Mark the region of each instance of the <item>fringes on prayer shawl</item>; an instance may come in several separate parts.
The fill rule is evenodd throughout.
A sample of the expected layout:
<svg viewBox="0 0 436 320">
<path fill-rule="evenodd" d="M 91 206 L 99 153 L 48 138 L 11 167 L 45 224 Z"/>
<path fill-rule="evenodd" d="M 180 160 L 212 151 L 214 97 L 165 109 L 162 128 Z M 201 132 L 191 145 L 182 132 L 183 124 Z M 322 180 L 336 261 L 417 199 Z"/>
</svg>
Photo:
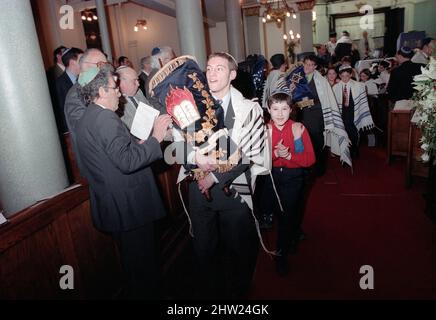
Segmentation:
<svg viewBox="0 0 436 320">
<path fill-rule="evenodd" d="M 250 209 L 251 212 L 254 219 L 257 233 L 260 242 L 263 249 L 267 254 L 272 255 L 277 255 L 277 252 L 275 251 L 268 250 L 265 245 L 260 231 L 259 223 L 254 213 L 254 209 Z M 180 199 L 182 203 L 183 208 L 188 219 L 189 227 L 189 234 L 193 237 L 194 237 L 192 225 L 192 221 L 191 220 L 183 198 L 183 196 L 181 192 L 181 187 L 179 182 L 178 187 L 178 191 Z M 241 197 L 241 202 L 245 202 L 244 201 Z"/>
<path fill-rule="evenodd" d="M 281 200 L 278 194 L 276 187 L 271 171 L 269 171 L 269 173 L 272 183 L 273 189 L 275 193 L 280 209 L 283 214 L 284 212 L 284 211 L 283 207 L 281 203 Z"/>
<path fill-rule="evenodd" d="M 194 237 L 193 232 L 192 223 L 189 214 L 185 205 L 185 203 L 183 199 L 183 196 L 181 192 L 181 187 L 179 182 L 178 187 L 178 191 L 180 199 L 182 203 L 183 209 L 184 207 L 184 211 L 188 219 L 189 227 L 189 234 L 192 236 L 190 237 Z"/>
<path fill-rule="evenodd" d="M 273 255 L 278 256 L 277 251 L 271 251 L 267 249 L 263 241 L 262 235 L 261 235 L 259 223 L 254 213 L 254 211 L 255 210 L 251 209 L 251 212 L 255 222 L 256 229 L 258 236 L 260 242 L 263 249 L 268 255 L 273 256 Z"/>
</svg>

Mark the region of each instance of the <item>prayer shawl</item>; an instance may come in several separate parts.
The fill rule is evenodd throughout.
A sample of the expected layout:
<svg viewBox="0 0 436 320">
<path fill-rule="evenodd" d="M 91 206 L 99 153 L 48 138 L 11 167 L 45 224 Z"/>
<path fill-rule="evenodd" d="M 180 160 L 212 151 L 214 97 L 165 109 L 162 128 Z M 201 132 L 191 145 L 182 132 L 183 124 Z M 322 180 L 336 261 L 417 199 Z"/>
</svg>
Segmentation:
<svg viewBox="0 0 436 320">
<path fill-rule="evenodd" d="M 234 126 L 231 131 L 231 138 L 241 151 L 243 155 L 243 163 L 251 162 L 251 166 L 249 170 L 251 177 L 251 185 L 248 184 L 246 173 L 243 173 L 239 176 L 231 183 L 230 187 L 236 190 L 238 196 L 240 196 L 242 201 L 246 202 L 249 208 L 253 210 L 252 192 L 254 192 L 256 179 L 257 175 L 268 174 L 271 167 L 272 159 L 270 147 L 266 140 L 267 136 L 266 128 L 262 117 L 263 111 L 258 103 L 244 98 L 239 91 L 232 87 L 230 88 L 231 96 L 231 101 L 235 115 L 235 119 Z M 182 166 L 178 178 L 177 183 L 179 183 L 187 177 L 185 170 Z"/>
<path fill-rule="evenodd" d="M 363 83 L 357 82 L 351 79 L 347 84 L 347 88 L 351 88 L 351 92 L 354 103 L 354 123 L 358 131 L 363 130 L 361 131 L 373 129 L 374 125 L 369 108 L 365 86 Z M 339 110 L 342 115 L 342 106 L 344 82 L 341 81 L 333 87 L 333 91 L 336 97 L 338 104 Z"/>
<path fill-rule="evenodd" d="M 270 173 L 272 165 L 272 157 L 270 145 L 268 142 L 268 132 L 262 116 L 263 112 L 258 103 L 244 98 L 242 94 L 234 88 L 230 87 L 231 101 L 235 115 L 235 121 L 230 136 L 232 140 L 237 146 L 243 156 L 242 160 L 244 164 L 251 163 L 250 169 L 240 175 L 231 183 L 229 187 L 234 189 L 236 193 L 235 197 L 240 197 L 242 202 L 246 203 L 250 209 L 254 219 L 259 240 L 265 252 L 272 254 L 277 254 L 267 249 L 262 238 L 258 222 L 254 214 L 252 195 L 254 192 L 256 179 L 257 175 L 265 175 Z M 180 182 L 187 178 L 186 171 L 182 166 L 180 170 L 177 182 L 180 188 Z M 193 236 L 192 226 L 189 215 L 185 206 L 184 208 L 190 224 L 190 234 Z M 247 174 L 250 174 L 251 180 L 251 185 L 247 179 Z M 178 194 L 181 196 L 180 189 Z"/>
<path fill-rule="evenodd" d="M 346 132 L 338 106 L 331 87 L 326 78 L 323 77 L 316 69 L 314 72 L 314 80 L 322 108 L 325 128 L 324 134 L 325 144 L 331 148 L 331 152 L 341 157 L 339 161 L 347 163 L 351 168 L 352 164 L 349 148 L 350 141 Z"/>
<path fill-rule="evenodd" d="M 277 88 L 277 82 L 279 78 L 282 74 L 284 74 L 282 71 L 278 70 L 272 70 L 268 76 L 264 87 L 263 96 L 262 108 L 267 108 L 267 100 Z"/>
<path fill-rule="evenodd" d="M 346 162 L 351 168 L 352 164 L 349 148 L 350 141 L 346 132 L 339 109 L 338 108 L 336 100 L 329 82 L 315 69 L 313 77 L 320 102 L 322 107 L 324 123 L 324 144 L 329 147 L 332 153 L 339 156 L 341 162 Z M 285 80 L 286 76 L 280 77 L 278 87 L 284 89 L 285 86 L 289 90 L 290 83 L 286 85 Z"/>
</svg>

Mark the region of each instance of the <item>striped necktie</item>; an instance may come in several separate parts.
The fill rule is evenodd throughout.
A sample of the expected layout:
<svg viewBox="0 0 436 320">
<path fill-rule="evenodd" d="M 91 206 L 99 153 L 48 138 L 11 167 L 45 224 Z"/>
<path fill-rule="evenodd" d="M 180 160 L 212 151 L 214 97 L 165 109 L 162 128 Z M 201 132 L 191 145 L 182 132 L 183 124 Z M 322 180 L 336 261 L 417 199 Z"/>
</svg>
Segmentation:
<svg viewBox="0 0 436 320">
<path fill-rule="evenodd" d="M 349 96 L 347 88 L 347 87 L 346 83 L 344 86 L 343 93 L 343 106 L 345 107 L 349 107 Z"/>
<path fill-rule="evenodd" d="M 137 110 L 138 107 L 138 104 L 136 100 L 132 95 L 130 98 L 129 96 L 129 98 Z"/>
</svg>

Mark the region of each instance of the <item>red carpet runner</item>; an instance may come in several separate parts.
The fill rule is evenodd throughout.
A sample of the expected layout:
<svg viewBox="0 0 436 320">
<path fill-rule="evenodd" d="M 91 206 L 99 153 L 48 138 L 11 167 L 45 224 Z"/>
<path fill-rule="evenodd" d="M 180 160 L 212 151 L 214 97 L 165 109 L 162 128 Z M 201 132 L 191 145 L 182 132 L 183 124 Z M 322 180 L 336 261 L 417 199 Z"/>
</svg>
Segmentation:
<svg viewBox="0 0 436 320">
<path fill-rule="evenodd" d="M 405 189 L 405 160 L 397 159 L 389 167 L 386 163 L 385 149 L 361 147 L 360 158 L 354 161 L 354 176 L 349 168 L 343 168 L 340 164 L 338 158 L 329 159 L 327 173 L 317 181 L 310 196 L 303 226 L 308 238 L 300 243 L 298 253 L 289 257 L 290 271 L 288 277 L 282 278 L 276 274 L 274 261 L 262 251 L 260 251 L 249 299 L 276 299 L 280 300 L 303 299 L 436 299 L 436 228 L 424 214 L 424 201 L 422 196 L 424 189 L 424 180 L 416 181 L 410 189 Z M 374 271 L 374 290 L 362 290 L 359 285 L 360 278 L 364 275 L 358 272 L 363 265 L 370 265 Z M 268 248 L 275 249 L 275 231 L 267 230 L 262 233 Z"/>
</svg>

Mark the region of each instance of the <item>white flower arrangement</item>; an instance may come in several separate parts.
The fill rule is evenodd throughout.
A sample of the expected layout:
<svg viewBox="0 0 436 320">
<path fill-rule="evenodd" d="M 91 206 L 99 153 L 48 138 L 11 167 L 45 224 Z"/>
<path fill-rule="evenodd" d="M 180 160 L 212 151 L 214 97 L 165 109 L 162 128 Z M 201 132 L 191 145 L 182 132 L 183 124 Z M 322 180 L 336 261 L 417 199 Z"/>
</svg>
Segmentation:
<svg viewBox="0 0 436 320">
<path fill-rule="evenodd" d="M 424 152 L 421 157 L 424 162 L 428 162 L 433 157 L 435 165 L 436 163 L 436 90 L 435 92 L 436 84 L 436 60 L 432 57 L 430 57 L 430 62 L 425 68 L 421 67 L 422 74 L 414 76 L 414 87 L 417 91 L 412 98 L 416 101 L 416 111 L 418 115 L 418 126 L 422 129 L 421 148 Z"/>
</svg>

